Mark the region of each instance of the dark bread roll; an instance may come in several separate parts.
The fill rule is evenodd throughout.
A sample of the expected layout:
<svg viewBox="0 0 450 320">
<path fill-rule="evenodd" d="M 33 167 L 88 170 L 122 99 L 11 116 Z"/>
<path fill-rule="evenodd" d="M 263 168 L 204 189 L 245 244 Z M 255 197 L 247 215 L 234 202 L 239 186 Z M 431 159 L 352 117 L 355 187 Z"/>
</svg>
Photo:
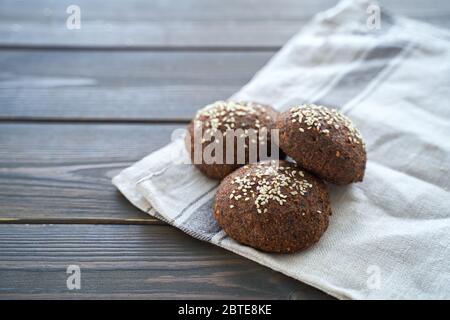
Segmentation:
<svg viewBox="0 0 450 320">
<path fill-rule="evenodd" d="M 294 107 L 287 111 L 280 114 L 276 125 L 279 130 L 279 146 L 286 154 L 296 161 L 298 165 L 331 183 L 342 185 L 363 180 L 367 158 L 365 147 L 362 137 L 349 118 L 332 109 L 311 104 Z"/>
<path fill-rule="evenodd" d="M 272 152 L 270 130 L 274 129 L 276 124 L 276 118 L 278 114 L 272 107 L 252 102 L 218 101 L 199 110 L 194 118 L 188 126 L 188 133 L 185 140 L 187 149 L 190 154 L 192 162 L 196 167 L 206 175 L 211 178 L 220 180 L 238 168 L 250 162 L 249 151 L 249 144 L 253 143 L 259 147 L 259 144 L 265 144 L 270 153 Z M 222 163 L 208 163 L 203 157 L 203 152 L 207 147 L 216 142 L 216 140 L 204 139 L 201 135 L 195 134 L 200 128 L 203 135 L 207 133 L 212 134 L 218 133 L 223 137 Z M 243 139 L 245 149 L 243 158 L 238 158 L 238 139 L 233 144 L 233 150 L 228 150 L 226 142 L 227 131 L 241 129 L 245 131 L 255 130 L 257 135 L 256 140 L 246 135 Z M 200 146 L 201 156 L 200 161 L 194 157 L 195 143 Z M 230 152 L 234 152 L 231 163 L 226 161 L 226 155 Z M 254 161 L 260 160 L 258 156 Z"/>
<path fill-rule="evenodd" d="M 328 227 L 328 220 L 331 210 L 327 188 L 325 184 L 319 179 L 297 167 L 292 162 L 269 160 L 244 166 L 226 177 L 221 183 L 216 194 L 214 206 L 214 217 L 229 236 L 239 242 L 267 252 L 288 253 L 295 252 L 308 247 L 317 242 Z"/>
</svg>

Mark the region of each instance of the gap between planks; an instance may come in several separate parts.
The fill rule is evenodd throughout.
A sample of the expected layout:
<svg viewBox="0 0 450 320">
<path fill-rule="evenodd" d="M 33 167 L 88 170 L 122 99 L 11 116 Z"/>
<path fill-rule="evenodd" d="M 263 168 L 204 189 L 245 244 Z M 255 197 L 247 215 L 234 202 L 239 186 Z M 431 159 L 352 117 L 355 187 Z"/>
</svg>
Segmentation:
<svg viewBox="0 0 450 320">
<path fill-rule="evenodd" d="M 166 223 L 162 221 L 155 218 L 139 219 L 130 219 L 108 218 L 0 218 L 0 224 L 38 224 L 45 225 L 52 224 L 50 225 L 59 224 L 71 224 L 94 225 L 148 225 L 171 226 Z"/>
<path fill-rule="evenodd" d="M 53 50 L 56 51 L 124 51 L 128 52 L 139 51 L 174 52 L 252 52 L 256 52 L 260 51 L 265 52 L 277 52 L 282 46 L 269 45 L 255 46 L 218 45 L 210 46 L 156 46 L 148 45 L 137 46 L 115 45 L 106 45 L 102 46 L 88 45 L 51 45 L 15 44 L 0 44 L 0 50 L 20 50 L 43 51 Z"/>
<path fill-rule="evenodd" d="M 94 117 L 90 118 L 68 117 L 61 118 L 59 117 L 18 116 L 17 116 L 0 116 L 0 123 L 42 123 L 46 124 L 49 123 L 53 124 L 64 123 L 76 123 L 99 124 L 157 124 L 155 125 L 162 124 L 160 125 L 169 124 L 187 124 L 192 120 L 189 118 L 165 118 L 151 119 L 129 118 L 98 118 Z"/>
</svg>

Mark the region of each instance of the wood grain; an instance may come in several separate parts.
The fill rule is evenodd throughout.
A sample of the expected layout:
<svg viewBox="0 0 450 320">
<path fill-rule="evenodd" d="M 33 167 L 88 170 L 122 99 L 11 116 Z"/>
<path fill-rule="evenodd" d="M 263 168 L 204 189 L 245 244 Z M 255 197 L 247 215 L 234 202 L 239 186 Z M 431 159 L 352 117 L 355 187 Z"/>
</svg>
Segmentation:
<svg viewBox="0 0 450 320">
<path fill-rule="evenodd" d="M 160 299 L 164 298 L 183 299 L 228 299 L 329 299 L 327 295 L 300 282 L 268 269 L 210 244 L 196 240 L 169 226 L 51 225 L 0 225 L 0 299 L 52 299 L 59 298 L 70 299 L 89 298 Z M 77 291 L 69 291 L 66 286 L 66 267 L 71 264 L 79 265 L 81 269 L 81 289 Z"/>
<path fill-rule="evenodd" d="M 111 1 L 106 5 L 101 0 L 79 0 L 75 3 L 81 8 L 81 30 L 67 30 L 66 25 L 67 14 L 65 9 L 74 2 L 67 0 L 30 2 L 24 9 L 16 4 L 14 0 L 2 0 L 0 5 L 2 9 L 0 15 L 0 43 L 8 45 L 44 45 L 121 46 L 134 47 L 138 46 L 155 47 L 201 47 L 205 46 L 220 47 L 243 47 L 280 46 L 309 20 L 312 15 L 331 6 L 335 0 L 304 0 L 300 2 L 293 0 L 283 0 L 279 1 L 265 0 L 256 1 L 248 0 L 190 0 L 174 1 L 154 0 L 150 1 L 140 0 L 130 0 L 125 3 L 119 0 Z"/>
<path fill-rule="evenodd" d="M 274 52 L 247 52 L 243 51 L 223 52 L 199 52 L 93 51 L 77 50 L 73 51 L 55 50 L 0 50 L 0 119 L 34 119 L 89 120 L 164 121 L 188 121 L 199 108 L 214 101 L 227 98 L 250 80 L 254 73 L 260 69 L 270 58 Z"/>
<path fill-rule="evenodd" d="M 32 1 L 25 6 L 18 6 L 15 0 L 0 0 L 0 43 L 4 45 L 70 46 L 114 47 L 118 46 L 137 47 L 223 47 L 279 47 L 304 25 L 315 13 L 332 7 L 336 0 L 261 0 L 257 1 L 247 0 L 189 0 L 175 1 L 153 0 L 108 1 L 107 6 L 101 0 L 79 0 L 75 3 L 80 6 L 82 23 L 80 30 L 67 30 L 66 25 L 67 14 L 65 9 L 74 2 L 70 0 L 58 0 Z M 448 0 L 436 0 L 431 6 L 427 0 L 381 0 L 382 9 L 408 16 L 445 27 L 450 27 L 450 6 Z"/>
<path fill-rule="evenodd" d="M 155 299 L 168 298 L 186 299 L 207 298 L 262 299 L 326 299 L 331 297 L 315 289 L 210 244 L 198 241 L 140 212 L 121 196 L 110 181 L 118 171 L 168 143 L 172 130 L 183 125 L 198 108 L 211 101 L 226 98 L 239 89 L 265 64 L 281 45 L 309 21 L 314 14 L 333 5 L 335 0 L 240 0 L 124 1 L 77 0 L 82 16 L 82 29 L 70 31 L 65 27 L 67 6 L 74 1 L 58 0 L 29 1 L 25 5 L 15 0 L 0 0 L 0 299 L 111 298 Z M 382 8 L 444 27 L 450 28 L 450 1 L 438 0 L 431 5 L 425 0 L 381 0 Z M 66 269 L 69 264 L 78 264 L 82 271 L 82 290 L 74 292 L 66 289 Z"/>
<path fill-rule="evenodd" d="M 122 220 L 126 223 L 150 223 L 155 220 L 133 207 L 117 190 L 111 183 L 111 178 L 122 169 L 168 143 L 173 130 L 184 125 L 139 125 L 107 124 L 61 124 L 1 123 L 0 128 L 0 222 L 28 222 L 32 221 L 53 222 L 69 222 L 78 219 L 87 223 L 109 222 L 118 223 Z"/>
</svg>

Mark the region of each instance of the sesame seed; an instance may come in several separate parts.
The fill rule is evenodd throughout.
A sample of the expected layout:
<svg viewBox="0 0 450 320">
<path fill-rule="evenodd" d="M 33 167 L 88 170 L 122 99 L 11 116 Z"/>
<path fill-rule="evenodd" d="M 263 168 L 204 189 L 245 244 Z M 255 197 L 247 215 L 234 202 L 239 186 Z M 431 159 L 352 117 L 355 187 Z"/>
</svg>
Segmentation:
<svg viewBox="0 0 450 320">
<path fill-rule="evenodd" d="M 303 105 L 294 107 L 290 109 L 290 113 L 291 121 L 294 122 L 303 123 L 307 125 L 307 130 L 311 130 L 313 128 L 318 131 L 324 124 L 328 125 L 337 130 L 342 126 L 346 129 L 345 133 L 348 134 L 348 141 L 352 143 L 365 145 L 364 144 L 362 137 L 360 133 L 353 124 L 351 120 L 337 111 L 336 109 L 329 109 L 323 106 L 319 106 L 314 104 L 305 104 Z M 329 129 L 327 128 L 320 131 L 325 134 L 329 134 Z M 298 129 L 302 132 L 304 131 Z"/>
<path fill-rule="evenodd" d="M 279 166 L 275 168 L 271 166 L 262 166 L 255 168 L 254 177 L 250 177 L 248 173 L 243 177 L 235 177 L 232 182 L 232 184 L 237 186 L 235 190 L 239 193 L 248 189 L 254 198 L 254 202 L 258 213 L 267 212 L 267 208 L 263 208 L 271 201 L 275 201 L 278 205 L 282 206 L 287 202 L 288 194 L 294 195 L 301 194 L 303 197 L 312 188 L 312 184 L 305 179 L 300 179 L 305 176 L 302 171 L 298 170 L 299 178 L 293 178 L 298 171 L 290 167 Z M 237 195 L 239 196 L 233 197 L 237 200 L 241 198 L 241 194 Z M 245 197 L 245 201 L 250 200 L 250 197 Z M 257 184 L 254 183 L 258 177 Z"/>
<path fill-rule="evenodd" d="M 201 121 L 205 127 L 213 133 L 219 131 L 223 132 L 229 129 L 235 128 L 237 119 L 234 116 L 238 116 L 242 117 L 247 115 L 256 116 L 261 113 L 265 113 L 265 109 L 259 104 L 242 102 L 224 101 L 218 101 L 205 107 L 197 112 L 195 119 Z M 255 121 L 255 127 L 259 128 L 261 124 L 258 118 Z M 244 127 L 249 125 L 242 121 L 241 126 Z M 271 118 L 267 115 L 268 120 Z"/>
</svg>

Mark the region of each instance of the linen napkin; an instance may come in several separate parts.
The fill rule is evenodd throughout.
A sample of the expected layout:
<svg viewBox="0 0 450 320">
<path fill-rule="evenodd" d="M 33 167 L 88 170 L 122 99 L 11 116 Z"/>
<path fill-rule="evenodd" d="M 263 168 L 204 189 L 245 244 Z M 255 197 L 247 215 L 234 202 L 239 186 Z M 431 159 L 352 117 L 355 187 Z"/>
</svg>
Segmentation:
<svg viewBox="0 0 450 320">
<path fill-rule="evenodd" d="M 318 243 L 305 251 L 288 255 L 264 253 L 238 243 L 226 236 L 212 216 L 212 205 L 218 182 L 207 178 L 190 163 L 181 137 L 121 172 L 112 182 L 138 208 L 169 223 L 196 238 L 208 241 L 317 288 L 341 299 L 410 299 L 450 298 L 450 197 L 449 193 L 450 135 L 450 32 L 408 19 L 388 14 L 381 8 L 380 29 L 368 27 L 369 3 L 365 1 L 342 1 L 336 7 L 319 14 L 284 46 L 252 80 L 231 98 L 269 104 L 280 110 L 306 102 L 335 107 L 353 120 L 365 139 L 369 157 L 364 182 L 340 187 L 329 185 L 333 214 L 327 231 Z"/>
</svg>

